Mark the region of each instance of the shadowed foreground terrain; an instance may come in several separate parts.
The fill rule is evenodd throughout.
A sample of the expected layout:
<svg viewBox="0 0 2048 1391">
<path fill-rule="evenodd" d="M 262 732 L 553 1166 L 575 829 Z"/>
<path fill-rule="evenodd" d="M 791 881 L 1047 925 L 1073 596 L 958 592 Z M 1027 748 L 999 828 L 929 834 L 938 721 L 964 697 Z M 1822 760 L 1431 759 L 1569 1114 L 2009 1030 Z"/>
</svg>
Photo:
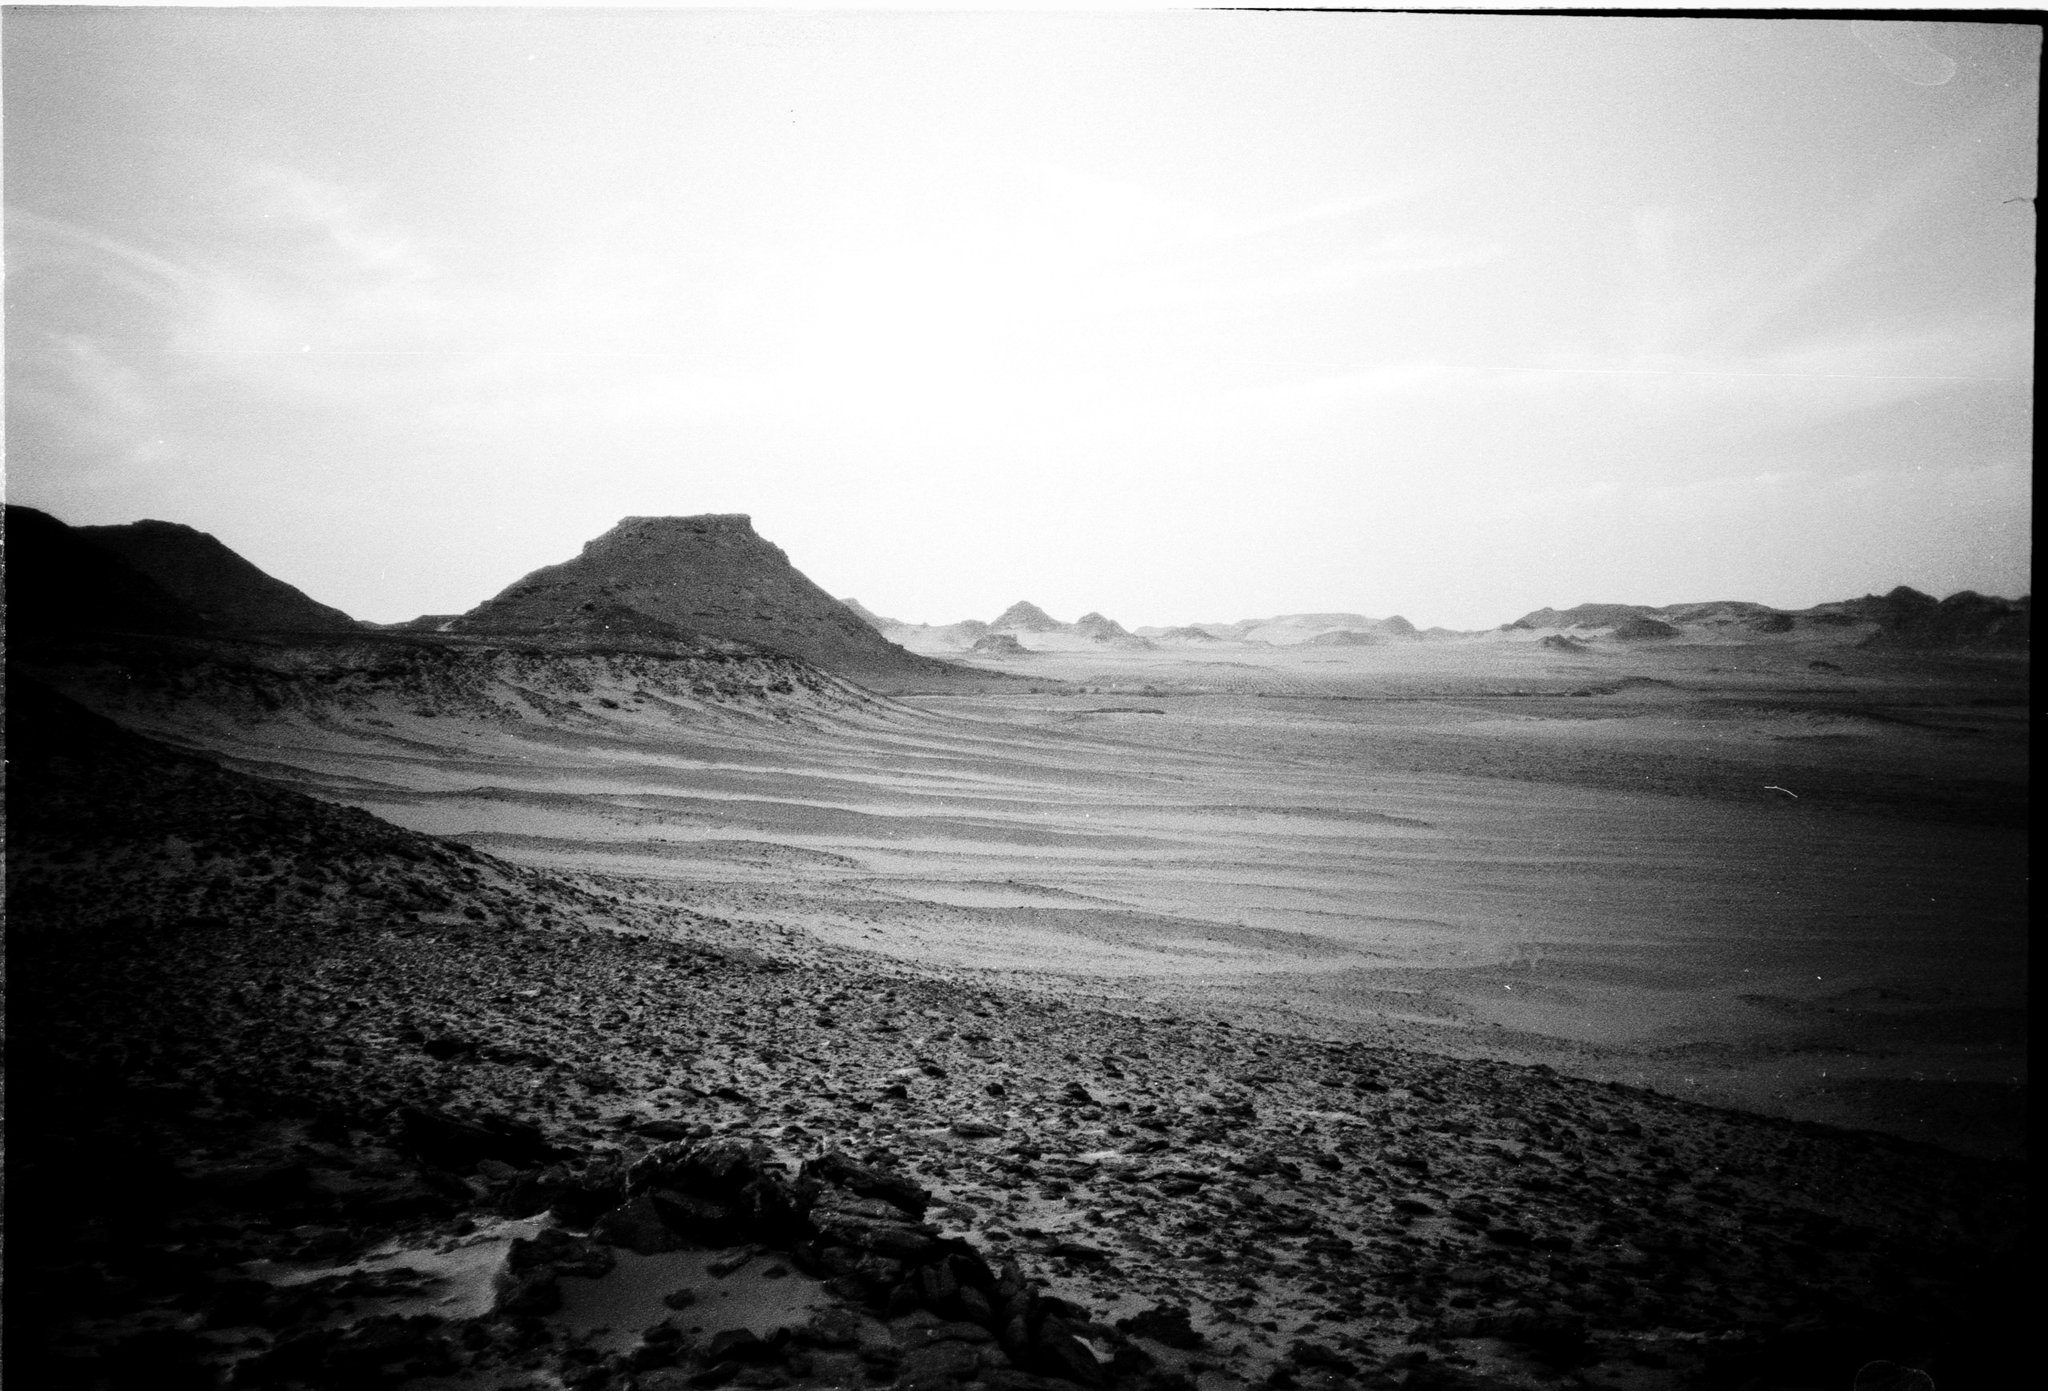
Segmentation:
<svg viewBox="0 0 2048 1391">
<path fill-rule="evenodd" d="M 2017 1169 L 1888 1139 L 1733 1112 L 1536 1068 L 1254 1030 L 1140 1001 L 1086 1008 L 970 973 L 791 940 L 678 905 L 642 880 L 520 866 L 247 777 L 125 731 L 20 678 L 9 699 L 10 1371 L 38 1386 L 804 1386 L 1491 1387 L 1844 1387 L 1879 1359 L 1926 1369 L 1942 1387 L 1994 1386 L 2023 1331 L 2024 1229 Z"/>
</svg>

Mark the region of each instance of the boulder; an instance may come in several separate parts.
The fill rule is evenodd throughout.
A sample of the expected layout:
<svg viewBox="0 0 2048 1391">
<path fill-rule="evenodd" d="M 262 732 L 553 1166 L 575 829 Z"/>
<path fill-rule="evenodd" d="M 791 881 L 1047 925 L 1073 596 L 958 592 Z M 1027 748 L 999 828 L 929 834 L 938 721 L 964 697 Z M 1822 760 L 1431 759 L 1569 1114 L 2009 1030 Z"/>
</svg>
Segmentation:
<svg viewBox="0 0 2048 1391">
<path fill-rule="evenodd" d="M 922 1218 L 931 1201 L 931 1192 L 906 1177 L 858 1163 L 838 1151 L 829 1151 L 819 1157 L 805 1162 L 800 1172 L 800 1179 L 812 1179 L 860 1196 L 879 1199 L 892 1205 L 913 1218 Z"/>
<path fill-rule="evenodd" d="M 602 1215 L 593 1228 L 593 1238 L 608 1244 L 625 1248 L 642 1255 L 653 1255 L 680 1249 L 685 1243 L 650 1194 L 642 1193 Z"/>
</svg>

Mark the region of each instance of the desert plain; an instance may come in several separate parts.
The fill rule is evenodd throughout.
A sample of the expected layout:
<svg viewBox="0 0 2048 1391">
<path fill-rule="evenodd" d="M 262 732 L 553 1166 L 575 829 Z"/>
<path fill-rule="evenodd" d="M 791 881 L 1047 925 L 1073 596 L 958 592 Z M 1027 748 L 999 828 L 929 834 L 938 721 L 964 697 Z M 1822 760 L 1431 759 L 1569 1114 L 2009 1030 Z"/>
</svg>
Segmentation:
<svg viewBox="0 0 2048 1391">
<path fill-rule="evenodd" d="M 737 519 L 636 519 L 506 594 L 566 622 L 498 633 L 447 621 L 241 632 L 144 590 L 103 552 L 9 525 L 126 627 L 22 608 L 9 685 L 10 1270 L 9 1357 L 49 1386 L 646 1390 L 902 1385 L 915 1391 L 1594 1388 L 1896 1391 L 1999 1385 L 2024 1343 L 2027 681 L 2024 645 L 1886 643 L 1876 622 L 1729 622 L 1633 640 L 1593 627 L 1292 643 L 1062 635 L 974 647 L 929 629 L 883 666 L 847 673 L 580 596 L 656 592 L 669 568 L 708 566 L 746 608 L 746 575 L 786 564 Z M 791 639 L 874 644 L 849 613 L 779 570 Z M 231 598 L 272 582 L 224 551 L 210 559 Z"/>
<path fill-rule="evenodd" d="M 981 664 L 1018 681 L 971 693 L 860 695 L 786 719 L 678 718 L 669 701 L 559 690 L 551 718 L 505 728 L 396 693 L 358 711 L 215 721 L 204 738 L 227 762 L 521 863 L 613 875 L 787 942 L 827 944 L 1060 996 L 1213 1008 L 1243 1022 L 1556 1066 L 1718 1104 L 1887 1132 L 1999 1156 L 2020 1152 L 2025 1093 L 2026 673 L 2010 659 L 1887 654 L 1803 641 L 1547 649 L 1532 641 L 1232 649 L 1223 654 L 1048 651 Z"/>
</svg>

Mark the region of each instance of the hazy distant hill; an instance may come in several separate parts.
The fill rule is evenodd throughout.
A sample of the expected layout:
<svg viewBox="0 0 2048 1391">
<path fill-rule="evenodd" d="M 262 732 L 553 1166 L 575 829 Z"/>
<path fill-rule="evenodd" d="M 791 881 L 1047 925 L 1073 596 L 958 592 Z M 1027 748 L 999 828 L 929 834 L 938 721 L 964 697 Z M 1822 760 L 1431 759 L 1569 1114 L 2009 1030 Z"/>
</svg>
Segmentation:
<svg viewBox="0 0 2048 1391">
<path fill-rule="evenodd" d="M 215 627 L 232 630 L 353 631 L 362 625 L 341 610 L 315 601 L 291 585 L 268 574 L 211 535 L 181 524 L 157 520 L 143 520 L 127 524 L 78 527 L 73 529 L 79 536 L 116 554 Z"/>
<path fill-rule="evenodd" d="M 1018 632 L 1045 633 L 1066 631 L 1070 626 L 1052 618 L 1044 611 L 1028 601 L 1017 601 L 989 624 L 991 632 Z"/>
<path fill-rule="evenodd" d="M 1091 612 L 1084 615 L 1071 626 L 1070 632 L 1075 636 L 1100 644 L 1124 650 L 1147 650 L 1155 646 L 1149 640 L 1132 634 L 1120 624 L 1098 612 Z"/>
<path fill-rule="evenodd" d="M 1577 637 L 1605 637 L 1626 641 L 1663 638 L 1753 641 L 1760 637 L 1806 634 L 1871 645 L 1922 649 L 2026 646 L 2030 640 L 2030 599 L 2007 600 L 1964 591 L 1939 600 L 1903 585 L 1885 594 L 1825 603 L 1801 610 L 1784 610 L 1753 602 L 1726 600 L 1665 605 L 1581 604 L 1568 609 L 1542 608 L 1502 626 L 1500 631 L 1568 632 Z"/>
<path fill-rule="evenodd" d="M 453 633 L 529 633 L 683 637 L 701 633 L 795 656 L 825 669 L 852 674 L 906 674 L 940 666 L 888 642 L 870 623 L 796 570 L 781 549 L 759 537 L 744 514 L 628 518 L 586 545 L 577 558 L 533 572 L 446 626 Z"/>
<path fill-rule="evenodd" d="M 1546 607 L 1524 615 L 1506 626 L 1531 629 L 1615 626 L 1636 617 L 1654 617 L 1660 611 L 1648 606 L 1621 604 L 1581 604 L 1565 610 Z"/>
<path fill-rule="evenodd" d="M 1207 640 L 1286 646 L 1314 644 L 1324 646 L 1374 645 L 1384 641 L 1410 641 L 1420 636 L 1409 620 L 1397 615 L 1382 620 L 1351 612 L 1316 612 L 1237 620 L 1231 623 L 1200 623 L 1171 628 L 1139 628 L 1138 635 L 1177 644 Z"/>
<path fill-rule="evenodd" d="M 972 619 L 945 625 L 916 624 L 875 614 L 855 599 L 848 598 L 841 601 L 889 641 L 919 651 L 966 651 L 991 631 L 989 623 Z"/>
<path fill-rule="evenodd" d="M 5 506 L 5 571 L 7 632 L 12 645 L 42 644 L 92 633 L 112 632 L 192 635 L 206 632 L 210 625 L 200 614 L 117 554 L 44 512 L 12 504 Z"/>
</svg>

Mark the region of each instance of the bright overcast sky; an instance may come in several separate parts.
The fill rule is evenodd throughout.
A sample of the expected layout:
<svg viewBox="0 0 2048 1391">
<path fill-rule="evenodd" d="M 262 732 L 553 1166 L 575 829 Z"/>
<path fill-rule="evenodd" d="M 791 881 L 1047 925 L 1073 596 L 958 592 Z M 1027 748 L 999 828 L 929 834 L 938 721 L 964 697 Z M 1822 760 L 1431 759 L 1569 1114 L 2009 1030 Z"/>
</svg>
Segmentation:
<svg viewBox="0 0 2048 1391">
<path fill-rule="evenodd" d="M 1492 626 L 1540 605 L 1740 598 L 1797 606 L 1892 587 L 2028 592 L 2038 33 L 2030 27 L 1940 23 L 1264 13 L 1012 14 L 12 9 L 5 14 L 8 497 L 83 524 L 157 517 L 199 526 L 318 599 L 379 622 L 464 609 L 632 514 L 740 511 L 826 589 L 911 621 L 987 617 L 1023 597 L 1066 619 L 1096 608 L 1131 626 L 1338 609 L 1456 627 Z"/>
</svg>

